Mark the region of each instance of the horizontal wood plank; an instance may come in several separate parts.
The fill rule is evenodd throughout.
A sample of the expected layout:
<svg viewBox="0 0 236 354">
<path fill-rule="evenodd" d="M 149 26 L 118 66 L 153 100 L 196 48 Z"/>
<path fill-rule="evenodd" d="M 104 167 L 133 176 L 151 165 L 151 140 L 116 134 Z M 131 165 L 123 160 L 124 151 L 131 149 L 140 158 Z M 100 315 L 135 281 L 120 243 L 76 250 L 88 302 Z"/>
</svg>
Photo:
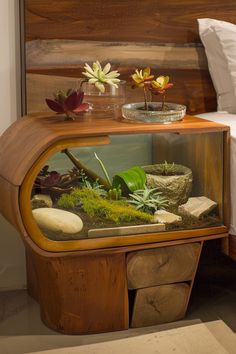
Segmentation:
<svg viewBox="0 0 236 354">
<path fill-rule="evenodd" d="M 210 111 L 216 111 L 216 98 L 215 93 L 208 71 L 192 70 L 175 70 L 173 69 L 166 72 L 170 77 L 172 82 L 174 83 L 174 87 L 167 92 L 167 101 L 183 104 L 187 106 L 187 112 L 190 114 L 195 114 Z M 79 76 L 81 78 L 81 68 L 76 70 L 63 69 L 57 72 L 63 76 L 51 75 L 52 71 L 38 71 L 50 75 L 46 75 L 27 73 L 27 110 L 28 114 L 35 112 L 45 112 L 49 110 L 45 103 L 45 98 L 50 98 L 54 92 L 59 89 L 66 90 L 71 87 L 74 88 L 78 87 Z M 132 89 L 131 85 L 127 84 L 126 97 L 126 102 L 137 102 L 143 100 L 143 93 L 141 89 Z M 122 78 L 129 80 L 130 75 L 133 71 L 133 67 L 127 68 L 128 67 L 121 69 Z M 158 95 L 155 100 L 159 100 Z M 64 75 L 70 75 L 65 77 Z"/>
<path fill-rule="evenodd" d="M 128 41 L 162 43 L 183 43 L 200 42 L 198 34 L 196 19 L 201 17 L 218 18 L 235 23 L 235 17 L 236 3 L 232 1 L 228 2 L 205 0 L 177 0 L 162 1 L 148 0 L 136 2 L 129 0 L 105 0 L 96 2 L 92 0 L 69 0 L 63 1 L 53 0 L 49 1 L 45 0 L 25 0 L 25 16 L 26 40 L 39 39 L 74 39 L 93 40 L 116 41 Z"/>
<path fill-rule="evenodd" d="M 84 41 L 70 40 L 35 40 L 26 43 L 26 70 L 68 67 L 72 67 L 83 66 L 85 62 L 91 62 L 98 60 L 101 62 L 106 62 L 108 61 L 117 66 L 125 66 L 144 67 L 148 66 L 159 69 L 169 69 L 173 68 L 178 69 L 194 69 L 198 68 L 207 69 L 207 62 L 203 46 L 198 46 L 176 45 L 172 44 L 166 45 L 156 45 L 148 43 L 131 43 L 127 42 L 123 43 L 119 42 Z"/>
</svg>

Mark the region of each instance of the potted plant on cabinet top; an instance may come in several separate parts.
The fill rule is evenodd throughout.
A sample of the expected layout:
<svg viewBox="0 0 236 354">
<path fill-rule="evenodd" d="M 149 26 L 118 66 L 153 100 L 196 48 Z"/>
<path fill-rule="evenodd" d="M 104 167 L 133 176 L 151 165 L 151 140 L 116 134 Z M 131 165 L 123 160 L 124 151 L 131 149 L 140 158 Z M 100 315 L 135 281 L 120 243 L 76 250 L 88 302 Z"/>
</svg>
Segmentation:
<svg viewBox="0 0 236 354">
<path fill-rule="evenodd" d="M 81 73 L 86 77 L 81 82 L 81 86 L 86 96 L 89 101 L 91 109 L 97 113 L 101 112 L 103 114 L 108 111 L 113 111 L 121 106 L 125 101 L 125 87 L 126 81 L 119 79 L 120 73 L 116 70 L 111 70 L 111 64 L 107 63 L 103 68 L 98 60 L 90 66 L 87 62 L 84 66 L 84 72 Z"/>
<path fill-rule="evenodd" d="M 166 93 L 167 90 L 173 87 L 173 84 L 169 82 L 169 76 L 159 76 L 155 79 L 151 72 L 150 68 L 146 68 L 142 70 L 137 69 L 131 77 L 133 81 L 132 88 L 138 87 L 143 89 L 144 98 L 144 102 L 131 103 L 122 106 L 122 114 L 125 119 L 133 121 L 139 121 L 149 123 L 160 123 L 165 124 L 180 120 L 183 118 L 186 112 L 186 107 L 182 105 L 173 103 L 165 103 Z M 162 94 L 162 102 L 153 102 L 153 96 Z"/>
</svg>

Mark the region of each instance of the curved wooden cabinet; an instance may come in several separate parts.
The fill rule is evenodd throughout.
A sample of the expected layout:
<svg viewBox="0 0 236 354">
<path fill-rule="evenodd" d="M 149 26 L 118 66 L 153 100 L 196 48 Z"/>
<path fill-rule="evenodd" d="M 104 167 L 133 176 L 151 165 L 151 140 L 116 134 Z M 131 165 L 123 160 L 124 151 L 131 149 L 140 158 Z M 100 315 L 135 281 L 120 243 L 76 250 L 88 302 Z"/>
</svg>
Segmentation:
<svg viewBox="0 0 236 354">
<path fill-rule="evenodd" d="M 127 275 L 127 255 L 131 252 L 138 252 L 147 249 L 160 249 L 185 245 L 195 244 L 198 251 L 194 257 L 194 262 L 191 266 L 193 270 L 190 277 L 182 279 L 185 302 L 181 301 L 181 311 L 176 315 L 167 314 L 156 320 L 156 323 L 172 320 L 183 317 L 187 306 L 202 246 L 204 240 L 216 238 L 225 238 L 225 250 L 227 249 L 228 197 L 228 151 L 229 129 L 223 125 L 188 116 L 181 122 L 168 125 L 132 124 L 113 119 L 97 119 L 91 115 L 82 117 L 76 121 L 64 121 L 64 117 L 45 115 L 26 116 L 13 124 L 1 137 L 0 166 L 0 189 L 1 193 L 0 210 L 4 216 L 20 233 L 26 248 L 28 283 L 28 292 L 40 302 L 42 320 L 51 328 L 66 333 L 91 333 L 125 329 L 129 327 L 129 318 L 130 308 Z M 110 144 L 110 137 L 129 136 L 136 134 L 151 134 L 152 150 L 152 161 L 164 161 L 167 157 L 179 163 L 183 162 L 191 166 L 199 181 L 200 190 L 195 194 L 204 193 L 217 202 L 221 223 L 208 227 L 160 232 L 138 233 L 124 236 L 114 235 L 107 237 L 85 238 L 73 240 L 56 241 L 48 238 L 38 227 L 33 217 L 30 203 L 33 184 L 40 171 L 50 157 L 64 149 L 105 146 Z M 170 288 L 164 283 L 155 284 L 159 288 L 151 294 L 164 294 L 169 291 L 176 291 L 176 286 Z M 140 325 L 139 304 L 135 304 L 135 318 L 131 322 Z M 174 141 L 179 137 L 185 140 L 177 150 Z M 155 318 L 150 321 L 145 317 L 143 325 L 155 323 Z M 212 156 L 216 157 L 212 163 Z M 139 288 L 137 294 L 141 293 Z"/>
</svg>

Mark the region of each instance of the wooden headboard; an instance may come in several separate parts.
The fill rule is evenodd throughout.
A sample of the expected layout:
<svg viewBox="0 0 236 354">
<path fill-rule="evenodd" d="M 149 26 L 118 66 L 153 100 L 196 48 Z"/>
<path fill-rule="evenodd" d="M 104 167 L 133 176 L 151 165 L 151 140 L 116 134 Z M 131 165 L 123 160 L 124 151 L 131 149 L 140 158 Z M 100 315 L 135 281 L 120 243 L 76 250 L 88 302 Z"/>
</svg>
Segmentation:
<svg viewBox="0 0 236 354">
<path fill-rule="evenodd" d="M 134 69 L 150 66 L 156 75 L 169 75 L 175 86 L 168 92 L 167 101 L 187 104 L 188 113 L 193 114 L 216 110 L 216 100 L 215 93 L 208 70 L 204 49 L 199 39 L 197 24 L 197 18 L 209 17 L 236 23 L 236 4 L 233 0 L 225 2 L 221 0 L 170 0 L 166 1 L 148 0 L 143 1 L 125 0 L 104 0 L 100 1 L 88 0 L 26 0 L 22 2 L 25 39 L 26 91 L 27 113 L 47 110 L 44 100 L 45 97 L 50 97 L 55 90 L 75 86 L 85 62 L 91 63 L 96 60 L 105 63 L 109 61 L 114 69 L 119 69 L 122 79 L 128 79 Z M 138 90 L 129 89 L 127 101 L 133 102 L 141 98 L 142 92 Z"/>
</svg>

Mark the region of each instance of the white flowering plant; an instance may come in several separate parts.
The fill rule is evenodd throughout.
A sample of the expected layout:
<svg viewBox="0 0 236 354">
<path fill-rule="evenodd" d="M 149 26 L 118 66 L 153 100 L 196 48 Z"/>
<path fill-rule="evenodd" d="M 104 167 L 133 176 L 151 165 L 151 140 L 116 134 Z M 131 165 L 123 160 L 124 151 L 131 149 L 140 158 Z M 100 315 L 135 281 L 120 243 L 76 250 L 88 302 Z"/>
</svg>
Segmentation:
<svg viewBox="0 0 236 354">
<path fill-rule="evenodd" d="M 87 80 L 90 84 L 94 84 L 97 89 L 102 93 L 106 92 L 105 91 L 105 85 L 109 85 L 118 88 L 118 84 L 120 83 L 120 79 L 117 78 L 121 75 L 120 74 L 117 70 L 111 71 L 111 65 L 112 64 L 108 63 L 102 68 L 102 67 L 99 61 L 95 61 L 90 67 L 90 65 L 86 63 L 84 67 L 84 72 L 81 73 L 87 78 Z"/>
</svg>

